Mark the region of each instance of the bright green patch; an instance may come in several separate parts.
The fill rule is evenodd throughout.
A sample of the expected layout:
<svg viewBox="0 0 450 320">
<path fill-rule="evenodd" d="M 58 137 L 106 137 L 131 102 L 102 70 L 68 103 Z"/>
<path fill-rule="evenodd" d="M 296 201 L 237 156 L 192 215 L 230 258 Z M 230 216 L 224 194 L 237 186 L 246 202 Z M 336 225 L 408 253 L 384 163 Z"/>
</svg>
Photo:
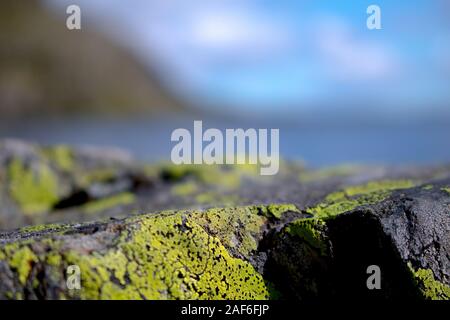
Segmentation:
<svg viewBox="0 0 450 320">
<path fill-rule="evenodd" d="M 25 168 L 21 161 L 17 159 L 14 159 L 9 166 L 9 170 L 10 192 L 12 197 L 18 204 L 24 213 L 28 215 L 31 215 L 48 211 L 58 200 L 58 186 L 57 179 L 49 167 L 43 163 L 39 163 L 35 171 Z"/>
<path fill-rule="evenodd" d="M 11 257 L 9 261 L 9 265 L 14 269 L 15 269 L 18 274 L 19 281 L 23 285 L 25 284 L 29 276 L 29 274 L 32 268 L 31 264 L 37 262 L 37 258 L 35 254 L 30 250 L 28 246 L 23 246 L 25 247 L 18 248 L 14 245 L 7 245 L 5 248 L 5 252 L 9 252 Z"/>
<path fill-rule="evenodd" d="M 218 194 L 215 192 L 203 192 L 205 193 L 198 194 L 195 198 L 196 202 L 200 204 L 209 204 L 211 205 L 217 202 L 218 200 Z"/>
<path fill-rule="evenodd" d="M 68 263 L 80 265 L 82 275 L 82 297 L 88 299 L 139 299 L 143 297 L 147 299 L 263 299 L 268 298 L 269 292 L 261 275 L 246 261 L 232 257 L 223 244 L 233 245 L 233 239 L 230 233 L 235 232 L 228 224 L 236 219 L 231 212 L 210 211 L 189 213 L 171 213 L 142 217 L 134 220 L 139 224 L 129 227 L 130 232 L 123 233 L 117 245 L 104 254 L 95 253 L 88 255 L 72 251 L 64 256 Z M 237 214 L 243 219 L 252 219 L 252 213 L 247 209 Z M 116 281 L 110 281 L 113 277 Z M 252 228 L 257 229 L 255 224 Z"/>
<path fill-rule="evenodd" d="M 384 181 L 370 182 L 363 185 L 347 187 L 341 191 L 335 192 L 328 195 L 323 202 L 316 206 L 307 210 L 311 214 L 318 218 L 332 217 L 354 209 L 359 206 L 377 203 L 387 198 L 392 190 L 409 188 L 414 186 L 413 182 L 406 180 L 388 180 Z"/>
<path fill-rule="evenodd" d="M 441 188 L 441 190 L 445 191 L 450 194 L 450 187 L 445 187 Z"/>
<path fill-rule="evenodd" d="M 40 241 L 38 248 L 47 248 L 34 254 L 26 241 L 0 247 L 0 258 L 6 259 L 12 271 L 17 273 L 21 282 L 26 283 L 34 265 L 43 263 L 49 266 L 47 281 L 53 281 L 58 285 L 65 282 L 65 270 L 68 265 L 78 265 L 81 270 L 81 292 L 61 292 L 61 297 L 90 299 L 266 299 L 273 296 L 273 289 L 247 260 L 252 251 L 257 249 L 258 242 L 262 236 L 262 227 L 268 218 L 261 214 L 263 206 L 249 206 L 247 207 L 213 209 L 202 211 L 170 211 L 127 218 L 120 226 L 114 239 L 109 239 L 110 243 L 102 243 L 102 238 L 93 237 L 87 246 L 62 236 L 56 240 L 52 238 L 43 238 L 32 241 Z M 89 245 L 98 249 L 89 250 Z"/>
<path fill-rule="evenodd" d="M 176 182 L 181 180 L 189 176 L 204 184 L 233 190 L 240 186 L 241 180 L 244 176 L 254 176 L 259 172 L 258 165 L 242 165 L 169 165 L 163 166 L 161 171 L 163 176 L 168 180 Z"/>
<path fill-rule="evenodd" d="M 64 145 L 60 145 L 58 146 L 53 147 L 45 149 L 44 149 L 43 153 L 50 161 L 54 161 L 56 164 L 61 170 L 70 171 L 74 168 L 74 164 L 73 153 L 70 147 Z"/>
<path fill-rule="evenodd" d="M 186 182 L 174 186 L 172 189 L 172 193 L 179 196 L 188 196 L 193 194 L 197 191 L 198 187 L 195 183 L 191 182 Z"/>
<path fill-rule="evenodd" d="M 326 255 L 328 246 L 327 246 L 325 237 L 323 231 L 325 227 L 325 223 L 322 219 L 310 218 L 304 219 L 299 219 L 292 222 L 286 227 L 286 232 L 292 235 L 299 237 L 306 242 L 311 246 L 316 249 L 320 250 L 322 255 Z"/>
<path fill-rule="evenodd" d="M 199 224 L 210 231 L 212 235 L 218 237 L 225 246 L 244 257 L 248 257 L 249 254 L 257 249 L 257 243 L 258 239 L 261 235 L 261 228 L 267 219 L 263 216 L 259 215 L 255 207 L 236 207 L 234 208 L 215 208 L 204 211 L 196 212 L 192 213 L 193 219 Z"/>
<path fill-rule="evenodd" d="M 77 177 L 79 185 L 82 186 L 88 186 L 95 182 L 106 182 L 115 178 L 117 174 L 117 169 L 113 168 L 104 168 L 102 169 L 98 169 L 86 172 Z"/>
<path fill-rule="evenodd" d="M 349 196 L 361 195 L 366 194 L 377 192 L 385 192 L 393 190 L 410 188 L 416 185 L 410 180 L 383 180 L 381 181 L 376 181 L 370 182 L 364 185 L 357 186 L 353 186 L 345 188 L 344 192 Z"/>
<path fill-rule="evenodd" d="M 62 264 L 62 256 L 55 252 L 50 252 L 46 257 L 46 262 L 49 266 L 58 267 Z"/>
<path fill-rule="evenodd" d="M 125 192 L 119 194 L 93 201 L 87 203 L 87 204 L 83 205 L 81 209 L 86 213 L 90 214 L 100 212 L 117 206 L 130 204 L 135 202 L 135 196 L 131 193 Z"/>
<path fill-rule="evenodd" d="M 432 190 L 433 189 L 433 185 L 429 184 L 426 185 L 421 188 L 424 190 Z"/>
<path fill-rule="evenodd" d="M 43 224 L 41 225 L 27 226 L 19 229 L 21 230 L 18 231 L 25 233 L 30 233 L 48 231 L 55 231 L 63 229 L 65 229 L 64 225 L 58 224 Z"/>
<path fill-rule="evenodd" d="M 289 212 L 287 211 L 295 212 L 299 213 L 300 212 L 296 206 L 292 204 L 271 204 L 265 207 L 261 207 L 263 211 L 263 214 L 268 217 L 274 217 L 278 219 L 280 219 L 284 213 Z"/>
<path fill-rule="evenodd" d="M 419 269 L 416 271 L 409 265 L 410 270 L 413 276 L 423 295 L 426 299 L 435 300 L 450 300 L 450 287 L 447 285 L 436 280 L 435 281 L 434 275 L 431 269 Z"/>
<path fill-rule="evenodd" d="M 234 210 L 216 209 L 188 213 L 178 212 L 167 212 L 156 215 L 133 218 L 133 225 L 129 225 L 127 231 L 123 233 L 114 247 L 105 253 L 95 253 L 88 255 L 72 250 L 63 256 L 68 264 L 76 264 L 80 266 L 83 277 L 81 297 L 87 299 L 139 299 L 143 297 L 147 299 L 264 299 L 269 297 L 269 291 L 261 275 L 246 261 L 232 257 L 226 247 L 243 255 L 256 248 L 255 236 L 259 231 L 264 218 L 257 216 L 248 206 Z M 116 281 L 110 281 L 113 277 Z"/>
</svg>

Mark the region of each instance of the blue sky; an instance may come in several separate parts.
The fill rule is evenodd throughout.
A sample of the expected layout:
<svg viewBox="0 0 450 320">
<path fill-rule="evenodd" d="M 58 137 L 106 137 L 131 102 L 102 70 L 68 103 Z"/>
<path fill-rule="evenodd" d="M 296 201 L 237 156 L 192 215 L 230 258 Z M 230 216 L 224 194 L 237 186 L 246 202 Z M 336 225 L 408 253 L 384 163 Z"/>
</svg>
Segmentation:
<svg viewBox="0 0 450 320">
<path fill-rule="evenodd" d="M 133 49 L 143 60 L 161 73 L 166 84 L 177 93 L 200 104 L 205 101 L 220 107 L 224 105 L 237 109 L 262 110 L 280 112 L 294 109 L 326 111 L 363 103 L 384 113 L 429 112 L 435 108 L 449 108 L 450 96 L 450 4 L 447 0 L 308 1 L 226 0 L 222 1 L 192 0 L 133 1 L 133 5 L 128 2 L 117 0 L 81 0 L 68 2 L 79 4 L 88 20 L 94 21 Z M 366 25 L 366 9 L 372 3 L 381 7 L 382 30 L 367 30 Z M 60 5 L 65 1 L 51 0 Z"/>
</svg>

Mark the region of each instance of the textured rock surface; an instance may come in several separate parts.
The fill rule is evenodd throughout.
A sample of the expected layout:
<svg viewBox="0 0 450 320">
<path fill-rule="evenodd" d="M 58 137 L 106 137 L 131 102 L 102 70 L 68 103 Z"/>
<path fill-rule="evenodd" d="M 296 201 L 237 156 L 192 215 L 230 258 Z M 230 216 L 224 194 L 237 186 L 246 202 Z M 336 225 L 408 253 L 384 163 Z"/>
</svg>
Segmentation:
<svg viewBox="0 0 450 320">
<path fill-rule="evenodd" d="M 88 148 L 73 149 L 66 146 L 41 147 L 15 140 L 0 141 L 0 248 L 0 298 L 151 299 L 273 299 L 277 298 L 311 300 L 325 298 L 450 299 L 450 167 L 398 168 L 346 166 L 317 170 L 306 170 L 301 164 L 283 163 L 280 174 L 270 178 L 257 176 L 258 168 L 246 166 L 237 167 L 150 165 L 138 163 L 123 151 Z M 79 266 L 81 273 L 81 290 L 67 290 L 67 268 L 70 264 Z M 381 290 L 367 290 L 367 268 L 377 264 L 381 270 Z"/>
<path fill-rule="evenodd" d="M 450 275 L 450 196 L 444 189 L 450 181 L 447 179 L 430 185 L 392 191 L 389 195 L 383 194 L 384 201 L 379 199 L 380 190 L 367 193 L 353 194 L 349 188 L 343 190 L 347 197 L 365 198 L 368 204 L 347 207 L 339 200 L 325 201 L 326 205 L 319 205 L 322 211 L 310 210 L 313 214 L 312 218 L 294 220 L 285 226 L 283 230 L 276 234 L 270 263 L 284 278 L 279 282 L 289 294 L 299 299 L 328 298 L 335 296 L 350 298 L 372 297 L 392 299 L 419 298 L 450 299 L 449 279 Z M 382 275 L 382 290 L 367 290 L 366 282 L 361 280 L 369 278 L 365 271 L 369 265 L 376 265 L 380 267 Z M 332 214 L 324 214 L 330 207 Z M 339 210 L 335 211 L 336 204 Z M 330 198 L 336 198 L 335 194 Z"/>
</svg>

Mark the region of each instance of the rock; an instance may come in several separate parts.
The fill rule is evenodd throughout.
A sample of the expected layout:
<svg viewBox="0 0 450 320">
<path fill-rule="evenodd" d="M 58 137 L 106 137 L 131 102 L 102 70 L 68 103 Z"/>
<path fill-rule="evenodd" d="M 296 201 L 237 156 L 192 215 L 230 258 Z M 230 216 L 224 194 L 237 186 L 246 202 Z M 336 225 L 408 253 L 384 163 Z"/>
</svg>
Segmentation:
<svg viewBox="0 0 450 320">
<path fill-rule="evenodd" d="M 289 295 L 301 299 L 310 299 L 342 297 L 346 299 L 376 298 L 385 299 L 450 299 L 449 275 L 450 267 L 450 197 L 446 189 L 450 181 L 447 179 L 430 184 L 392 191 L 389 195 L 385 190 L 394 186 L 382 185 L 374 186 L 356 191 L 353 186 L 329 195 L 324 202 L 308 210 L 312 217 L 297 219 L 289 223 L 276 235 L 268 264 L 275 270 L 275 274 L 283 276 L 279 283 Z M 382 290 L 368 290 L 364 279 L 368 279 L 367 268 L 373 264 L 381 268 L 382 282 Z"/>
<path fill-rule="evenodd" d="M 82 148 L 75 150 L 63 145 L 51 147 L 40 147 L 17 140 L 5 140 L 0 142 L 0 199 L 2 204 L 0 208 L 0 229 L 10 229 L 22 226 L 57 221 L 83 221 L 79 213 L 69 217 L 75 206 L 80 210 L 86 204 L 88 210 L 98 208 L 102 203 L 107 204 L 111 202 L 118 204 L 114 199 L 127 199 L 130 203 L 131 195 L 127 191 L 132 189 L 137 181 L 144 180 L 142 184 L 151 182 L 144 177 L 137 179 L 131 159 L 121 152 L 98 149 L 95 153 L 88 149 Z"/>
<path fill-rule="evenodd" d="M 255 206 L 225 209 L 212 209 L 205 211 L 170 211 L 128 218 L 121 220 L 80 225 L 53 225 L 35 228 L 26 228 L 2 236 L 0 254 L 0 298 L 34 298 L 133 299 L 172 299 L 176 298 L 203 299 L 265 299 L 274 294 L 272 287 L 257 270 L 262 262 L 253 259 L 270 219 L 262 212 L 269 214 L 268 208 Z M 82 291 L 66 290 L 65 270 L 70 265 L 79 265 L 83 278 Z M 296 208 L 289 206 L 272 207 L 284 213 Z"/>
<path fill-rule="evenodd" d="M 72 148 L 65 146 L 42 147 L 16 140 L 0 141 L 0 225 L 4 232 L 0 234 L 0 299 L 51 299 L 167 299 L 182 298 L 205 299 L 298 299 L 302 300 L 379 298 L 384 299 L 450 299 L 450 172 L 449 167 L 405 167 L 401 168 L 344 166 L 310 171 L 298 164 L 285 162 L 277 177 L 260 177 L 257 168 L 250 166 L 176 166 L 168 164 L 143 165 L 121 151 Z M 81 289 L 68 289 L 68 266 L 77 266 L 81 273 Z M 381 289 L 368 290 L 369 266 L 379 266 Z"/>
</svg>

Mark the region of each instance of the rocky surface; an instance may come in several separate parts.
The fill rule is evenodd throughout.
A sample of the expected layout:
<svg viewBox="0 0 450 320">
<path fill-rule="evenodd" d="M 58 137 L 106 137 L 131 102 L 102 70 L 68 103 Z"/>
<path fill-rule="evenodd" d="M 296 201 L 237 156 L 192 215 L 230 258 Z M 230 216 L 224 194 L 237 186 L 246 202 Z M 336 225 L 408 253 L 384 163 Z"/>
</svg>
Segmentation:
<svg viewBox="0 0 450 320">
<path fill-rule="evenodd" d="M 2 140 L 0 144 L 0 239 L 0 299 L 72 298 L 77 299 L 297 299 L 301 300 L 363 298 L 392 299 L 450 299 L 450 166 L 400 167 L 342 166 L 310 171 L 299 163 L 283 163 L 276 177 L 260 177 L 255 166 L 176 166 L 168 164 L 146 164 L 135 161 L 131 156 L 120 150 L 61 146 L 43 147 L 15 140 Z M 368 290 L 366 282 L 370 275 L 366 270 L 373 264 L 381 269 L 381 290 Z M 81 290 L 68 289 L 68 266 L 77 265 L 81 272 Z"/>
</svg>

